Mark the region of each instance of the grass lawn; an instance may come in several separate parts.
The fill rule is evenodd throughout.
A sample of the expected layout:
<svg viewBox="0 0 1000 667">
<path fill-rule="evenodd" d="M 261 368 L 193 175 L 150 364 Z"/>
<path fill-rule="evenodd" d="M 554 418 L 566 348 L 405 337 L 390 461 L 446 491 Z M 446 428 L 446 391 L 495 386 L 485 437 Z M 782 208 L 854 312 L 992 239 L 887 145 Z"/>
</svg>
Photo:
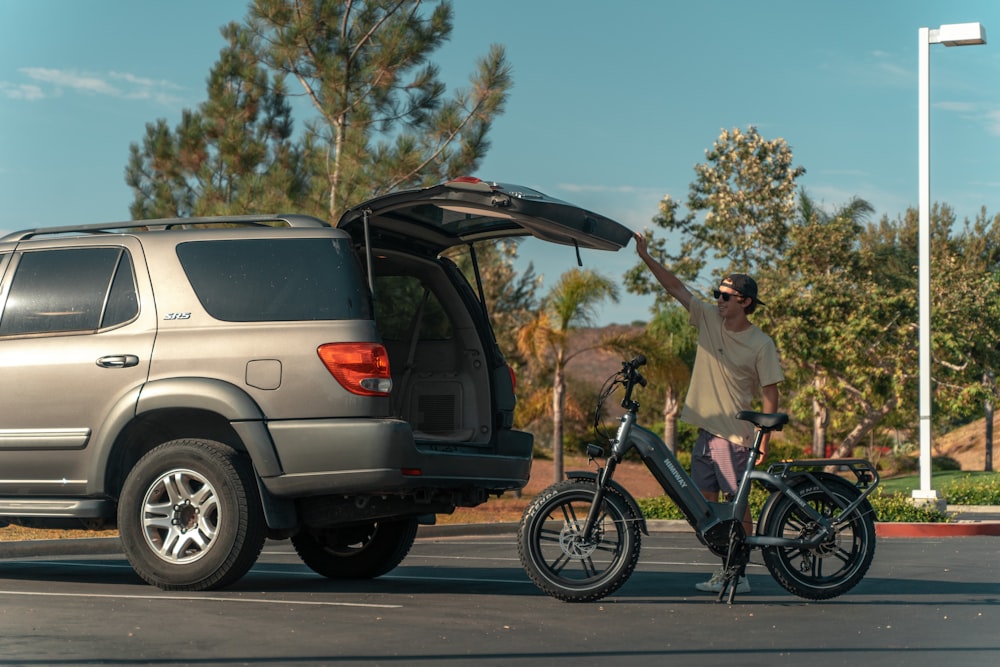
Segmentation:
<svg viewBox="0 0 1000 667">
<path fill-rule="evenodd" d="M 932 486 L 934 490 L 940 491 L 953 482 L 971 480 L 971 481 L 987 483 L 1000 481 L 1000 472 L 966 471 L 941 471 L 932 473 Z M 880 484 L 884 489 L 884 493 L 893 493 L 898 492 L 909 494 L 914 490 L 920 488 L 920 475 L 907 475 L 886 479 L 882 479 Z"/>
</svg>

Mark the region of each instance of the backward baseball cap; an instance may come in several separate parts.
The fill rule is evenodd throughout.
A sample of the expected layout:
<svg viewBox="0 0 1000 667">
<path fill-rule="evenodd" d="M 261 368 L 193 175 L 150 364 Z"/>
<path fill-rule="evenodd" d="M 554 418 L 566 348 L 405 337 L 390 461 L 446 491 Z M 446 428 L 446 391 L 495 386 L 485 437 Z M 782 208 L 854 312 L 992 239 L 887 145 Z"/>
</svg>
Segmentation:
<svg viewBox="0 0 1000 667">
<path fill-rule="evenodd" d="M 753 278 L 745 274 L 737 273 L 733 273 L 724 278 L 721 284 L 730 288 L 742 295 L 750 298 L 760 305 L 765 305 L 758 297 L 758 290 L 757 285 Z"/>
</svg>

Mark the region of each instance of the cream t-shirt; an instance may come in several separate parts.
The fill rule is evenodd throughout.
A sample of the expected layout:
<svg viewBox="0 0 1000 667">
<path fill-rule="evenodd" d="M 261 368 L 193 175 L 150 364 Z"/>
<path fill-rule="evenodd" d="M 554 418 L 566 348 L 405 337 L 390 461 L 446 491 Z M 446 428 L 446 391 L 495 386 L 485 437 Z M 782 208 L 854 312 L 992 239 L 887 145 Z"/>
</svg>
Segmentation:
<svg viewBox="0 0 1000 667">
<path fill-rule="evenodd" d="M 784 379 L 776 347 L 772 339 L 754 324 L 744 331 L 734 332 L 726 330 L 716 307 L 693 297 L 689 305 L 690 321 L 698 330 L 698 347 L 691 382 L 681 416 L 682 420 L 732 442 L 746 446 L 752 444 L 753 424 L 734 418 L 739 411 L 752 409 L 752 402 L 760 387 L 778 383 Z"/>
</svg>

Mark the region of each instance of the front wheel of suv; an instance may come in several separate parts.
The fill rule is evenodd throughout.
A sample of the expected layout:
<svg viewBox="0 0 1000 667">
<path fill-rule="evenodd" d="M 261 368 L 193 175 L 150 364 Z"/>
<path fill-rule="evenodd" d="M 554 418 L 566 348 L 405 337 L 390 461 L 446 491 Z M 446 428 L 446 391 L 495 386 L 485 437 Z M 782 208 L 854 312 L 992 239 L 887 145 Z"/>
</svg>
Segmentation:
<svg viewBox="0 0 1000 667">
<path fill-rule="evenodd" d="M 415 517 L 396 520 L 383 520 L 350 526 L 339 526 L 321 529 L 306 528 L 291 538 L 294 546 L 302 561 L 315 572 L 331 579 L 365 579 L 378 577 L 394 569 L 405 557 L 414 543 L 419 523 Z"/>
<path fill-rule="evenodd" d="M 118 510 L 118 527 L 123 549 L 134 570 L 147 582 L 165 590 L 207 590 L 225 587 L 242 577 L 256 562 L 265 541 L 266 529 L 252 468 L 248 461 L 231 448 L 213 441 L 197 439 L 169 441 L 148 452 L 129 473 L 122 490 Z"/>
</svg>

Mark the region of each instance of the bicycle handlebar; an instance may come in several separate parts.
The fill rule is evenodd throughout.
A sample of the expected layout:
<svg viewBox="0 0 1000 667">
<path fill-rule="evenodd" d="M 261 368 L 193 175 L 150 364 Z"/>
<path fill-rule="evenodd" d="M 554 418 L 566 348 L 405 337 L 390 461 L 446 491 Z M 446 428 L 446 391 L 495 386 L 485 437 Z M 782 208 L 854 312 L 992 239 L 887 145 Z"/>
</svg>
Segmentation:
<svg viewBox="0 0 1000 667">
<path fill-rule="evenodd" d="M 621 405 L 627 409 L 638 409 L 638 403 L 634 402 L 631 397 L 632 391 L 635 385 L 643 387 L 647 386 L 647 381 L 644 377 L 637 369 L 646 364 L 647 360 L 645 356 L 641 353 L 636 355 L 633 359 L 622 363 L 623 368 L 621 374 L 625 376 L 623 383 L 626 390 L 624 398 Z"/>
<path fill-rule="evenodd" d="M 643 387 L 647 386 L 647 381 L 644 377 L 637 369 L 647 363 L 646 357 L 641 353 L 636 355 L 632 360 L 623 362 L 623 370 L 626 376 L 626 380 L 629 389 L 636 384 Z"/>
</svg>

